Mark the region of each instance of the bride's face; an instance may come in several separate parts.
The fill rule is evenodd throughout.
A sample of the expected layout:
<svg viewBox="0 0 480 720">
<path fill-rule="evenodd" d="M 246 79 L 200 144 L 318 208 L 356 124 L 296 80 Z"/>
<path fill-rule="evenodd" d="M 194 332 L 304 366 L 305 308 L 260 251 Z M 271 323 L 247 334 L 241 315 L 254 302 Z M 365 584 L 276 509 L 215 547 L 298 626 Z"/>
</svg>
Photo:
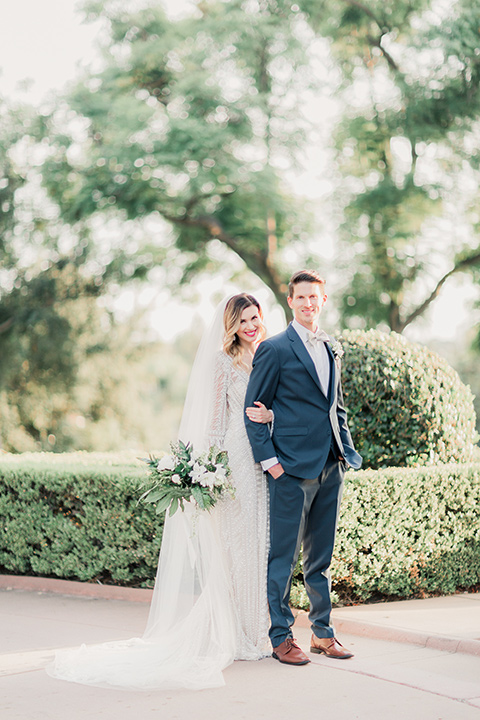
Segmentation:
<svg viewBox="0 0 480 720">
<path fill-rule="evenodd" d="M 258 339 L 262 324 L 258 309 L 254 304 L 244 309 L 240 317 L 240 325 L 236 332 L 236 334 L 240 342 L 244 346 L 250 346 L 255 343 Z"/>
</svg>

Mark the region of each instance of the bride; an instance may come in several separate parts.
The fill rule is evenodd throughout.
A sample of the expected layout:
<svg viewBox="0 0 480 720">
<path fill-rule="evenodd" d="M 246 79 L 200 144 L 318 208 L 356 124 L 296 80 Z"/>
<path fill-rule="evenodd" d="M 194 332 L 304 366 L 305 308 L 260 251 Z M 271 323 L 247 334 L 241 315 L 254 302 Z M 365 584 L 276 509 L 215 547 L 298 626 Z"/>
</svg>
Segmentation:
<svg viewBox="0 0 480 720">
<path fill-rule="evenodd" d="M 199 511 L 190 503 L 171 517 L 166 517 L 155 587 L 146 630 L 142 638 L 57 651 L 54 662 L 46 670 L 52 677 L 96 686 L 146 690 L 180 688 L 199 689 L 224 685 L 222 670 L 234 660 L 257 660 L 270 655 L 266 585 L 268 545 L 268 488 L 260 466 L 254 463 L 244 424 L 244 399 L 255 349 L 265 334 L 261 307 L 253 296 L 242 293 L 223 301 L 218 307 L 211 326 L 202 339 L 193 366 L 178 436 L 200 451 L 214 445 L 227 451 L 236 497 L 222 499 L 210 513 Z M 273 421 L 272 413 L 260 403 L 246 410 L 250 420 L 265 423 Z"/>
</svg>

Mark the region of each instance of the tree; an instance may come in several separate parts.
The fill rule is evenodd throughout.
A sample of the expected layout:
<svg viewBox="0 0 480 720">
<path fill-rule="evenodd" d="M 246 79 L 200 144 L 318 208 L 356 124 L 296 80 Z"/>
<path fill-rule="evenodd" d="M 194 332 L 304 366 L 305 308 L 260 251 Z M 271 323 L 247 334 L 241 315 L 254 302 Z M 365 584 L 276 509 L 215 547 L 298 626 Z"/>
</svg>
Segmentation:
<svg viewBox="0 0 480 720">
<path fill-rule="evenodd" d="M 112 290 L 113 281 L 133 279 L 124 257 L 119 253 L 101 264 L 102 251 L 89 242 L 88 228 L 78 228 L 79 235 L 59 220 L 57 207 L 41 193 L 37 168 L 43 159 L 42 117 L 28 107 L 9 107 L 3 102 L 0 107 L 1 126 L 0 157 L 0 340 L 0 447 L 7 451 L 90 449 L 117 449 L 134 446 L 161 449 L 173 435 L 178 418 L 179 381 L 185 381 L 187 361 L 155 342 L 148 341 L 143 330 L 143 318 L 135 313 L 128 323 L 119 323 L 101 297 Z M 171 383 L 172 370 L 165 381 L 165 374 L 174 362 L 178 381 Z"/>
<path fill-rule="evenodd" d="M 451 276 L 465 272 L 477 282 L 480 265 L 480 244 L 478 236 L 478 183 L 480 84 L 480 6 L 470 0 L 458 0 L 446 8 L 439 3 L 422 0 L 414 4 L 403 0 L 377 0 L 367 3 L 351 0 L 314 2 L 306 0 L 300 4 L 319 33 L 330 37 L 331 49 L 342 72 L 343 95 L 347 107 L 336 133 L 337 160 L 340 173 L 337 211 L 344 214 L 340 232 L 343 254 L 349 259 L 344 268 L 345 286 L 343 311 L 346 322 L 358 326 L 384 325 L 400 333 L 427 310 Z"/>
<path fill-rule="evenodd" d="M 306 238 L 307 213 L 284 183 L 280 169 L 293 165 L 298 148 L 305 140 L 305 123 L 299 112 L 299 100 L 310 83 L 307 46 L 313 36 L 304 19 L 282 0 L 265 0 L 247 5 L 240 0 L 198 3 L 194 16 L 170 22 L 157 4 L 137 12 L 120 9 L 117 2 L 88 3 L 87 10 L 91 18 L 103 17 L 108 23 L 110 40 L 103 50 L 104 70 L 88 76 L 68 99 L 70 110 L 51 117 L 52 153 L 42 169 L 46 187 L 60 207 L 64 221 L 75 226 L 98 215 L 133 219 L 161 216 L 172 228 L 176 248 L 175 261 L 182 269 L 181 280 L 188 281 L 194 273 L 212 265 L 212 240 L 218 241 L 241 259 L 245 265 L 271 288 L 281 306 L 288 310 L 285 298 L 285 270 L 281 261 L 281 248 Z M 166 255 L 160 240 L 141 247 L 132 259 L 138 273 L 147 271 Z M 75 139 L 70 126 L 83 127 L 83 132 Z"/>
<path fill-rule="evenodd" d="M 135 314 L 129 322 L 121 324 L 98 301 L 98 292 L 90 292 L 81 268 L 64 259 L 29 279 L 1 298 L 0 316 L 11 320 L 0 335 L 0 448 L 12 452 L 40 450 L 66 451 L 74 449 L 101 450 L 141 449 L 143 453 L 165 449 L 176 431 L 193 348 L 181 346 L 177 351 L 159 342 L 133 337 L 142 333 L 142 318 Z"/>
<path fill-rule="evenodd" d="M 337 211 L 343 213 L 342 242 L 348 244 L 343 312 L 349 323 L 385 324 L 399 332 L 424 313 L 453 273 L 469 272 L 480 266 L 480 251 L 470 214 L 477 199 L 464 193 L 464 185 L 477 176 L 475 153 L 461 148 L 464 142 L 476 147 L 476 119 L 479 107 L 478 8 L 468 0 L 458 0 L 443 25 L 434 14 L 436 4 L 426 0 L 413 5 L 405 0 L 364 4 L 355 0 L 305 0 L 295 5 L 277 0 L 234 2 L 202 2 L 191 17 L 170 22 L 157 5 L 132 13 L 113 2 L 87 4 L 88 15 L 108 22 L 109 41 L 104 48 L 104 70 L 88 76 L 69 98 L 68 124 L 58 111 L 52 119 L 53 150 L 43 172 L 47 188 L 58 201 L 65 221 L 77 225 L 99 215 L 132 219 L 161 216 L 173 230 L 176 252 L 161 239 L 142 247 L 117 262 L 144 276 L 159 261 L 182 268 L 175 278 L 185 281 L 206 267 L 213 271 L 215 239 L 235 254 L 270 287 L 285 311 L 285 271 L 281 249 L 309 238 L 306 208 L 287 188 L 282 173 L 308 148 L 308 131 L 299 109 L 313 84 L 310 57 L 314 34 L 327 38 L 342 75 L 344 115 L 336 134 L 338 170 Z M 449 213 L 463 195 L 462 219 L 471 232 L 457 236 L 445 251 L 441 232 L 456 232 Z M 84 130 L 72 137 L 72 117 Z M 439 268 L 430 264 L 434 252 Z"/>
</svg>

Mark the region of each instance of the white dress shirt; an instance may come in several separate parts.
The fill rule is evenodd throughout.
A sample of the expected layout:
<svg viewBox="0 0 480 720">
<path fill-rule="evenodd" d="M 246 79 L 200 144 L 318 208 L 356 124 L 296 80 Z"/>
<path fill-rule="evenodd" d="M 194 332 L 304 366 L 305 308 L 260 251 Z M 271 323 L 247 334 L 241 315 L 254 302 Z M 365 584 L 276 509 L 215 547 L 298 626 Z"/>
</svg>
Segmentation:
<svg viewBox="0 0 480 720">
<path fill-rule="evenodd" d="M 302 325 L 295 319 L 291 322 L 293 327 L 304 343 L 307 350 L 314 363 L 320 385 L 325 395 L 328 396 L 328 392 L 330 377 L 330 362 L 328 352 L 324 342 L 329 341 L 329 336 L 322 330 L 318 329 L 316 333 L 313 333 Z"/>
<path fill-rule="evenodd" d="M 314 333 L 303 326 L 294 318 L 291 325 L 304 343 L 308 353 L 312 359 L 316 370 L 320 385 L 325 395 L 328 396 L 328 392 L 330 377 L 330 361 L 325 342 L 329 340 L 329 336 L 324 331 L 320 330 Z M 266 472 L 272 467 L 279 462 L 276 456 L 260 462 L 263 470 Z M 314 334 L 317 338 L 313 339 Z"/>
</svg>

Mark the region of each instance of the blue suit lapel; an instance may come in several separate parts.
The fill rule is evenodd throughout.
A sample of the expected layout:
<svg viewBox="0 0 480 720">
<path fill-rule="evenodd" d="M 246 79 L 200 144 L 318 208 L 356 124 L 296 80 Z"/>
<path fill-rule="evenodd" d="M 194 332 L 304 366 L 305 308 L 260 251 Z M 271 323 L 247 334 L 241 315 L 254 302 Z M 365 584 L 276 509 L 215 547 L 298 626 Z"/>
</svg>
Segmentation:
<svg viewBox="0 0 480 720">
<path fill-rule="evenodd" d="M 331 405 L 335 403 L 336 399 L 336 395 L 337 379 L 336 375 L 337 371 L 337 366 L 333 352 L 329 343 L 326 343 L 326 347 L 328 352 L 330 363 L 330 377 L 328 398 Z"/>
<path fill-rule="evenodd" d="M 292 344 L 292 348 L 295 354 L 316 384 L 321 394 L 321 396 L 327 403 L 328 401 L 322 389 L 315 366 L 303 342 L 291 324 L 287 328 L 286 332 L 288 337 Z M 331 370 L 330 379 L 332 380 L 333 373 Z"/>
</svg>

